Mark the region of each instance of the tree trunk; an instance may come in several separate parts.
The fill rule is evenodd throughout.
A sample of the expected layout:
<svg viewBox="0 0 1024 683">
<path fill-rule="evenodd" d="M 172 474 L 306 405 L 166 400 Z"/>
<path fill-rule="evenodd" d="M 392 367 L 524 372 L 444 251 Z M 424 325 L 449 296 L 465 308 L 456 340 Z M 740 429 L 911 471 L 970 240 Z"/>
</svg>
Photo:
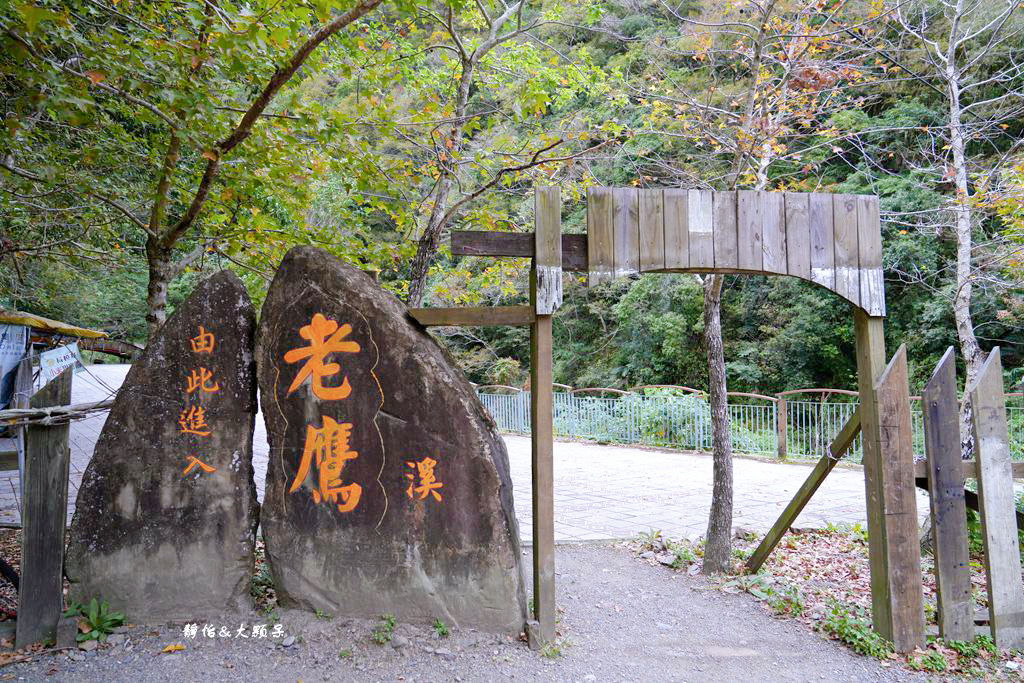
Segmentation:
<svg viewBox="0 0 1024 683">
<path fill-rule="evenodd" d="M 146 317 L 148 338 L 151 340 L 166 320 L 167 315 L 166 310 L 168 286 L 172 273 L 171 251 L 161 246 L 157 238 L 151 237 L 146 242 L 146 251 L 149 277 L 147 295 L 147 313 Z"/>
<path fill-rule="evenodd" d="M 724 276 L 716 274 L 706 277 L 704 285 L 704 338 L 707 351 L 709 374 L 709 395 L 712 423 L 713 461 L 713 493 L 705 544 L 703 568 L 704 573 L 724 573 L 729 571 L 731 555 L 733 490 L 732 451 L 727 410 L 727 390 L 720 316 L 721 292 Z"/>
</svg>

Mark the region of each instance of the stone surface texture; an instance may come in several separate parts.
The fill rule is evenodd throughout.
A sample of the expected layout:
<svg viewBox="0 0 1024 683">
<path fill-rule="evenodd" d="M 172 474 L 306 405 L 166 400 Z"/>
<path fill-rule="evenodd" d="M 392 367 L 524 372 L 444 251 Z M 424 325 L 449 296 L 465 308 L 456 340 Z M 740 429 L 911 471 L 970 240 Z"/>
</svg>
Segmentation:
<svg viewBox="0 0 1024 683">
<path fill-rule="evenodd" d="M 405 306 L 361 271 L 339 262 L 321 249 L 304 247 L 292 249 L 281 264 L 264 303 L 257 340 L 258 376 L 270 450 L 262 518 L 264 537 L 279 599 L 286 605 L 317 609 L 341 616 L 374 617 L 391 612 L 401 620 L 442 620 L 448 624 L 502 631 L 520 631 L 526 616 L 519 539 L 506 449 L 470 385 L 429 335 L 407 316 Z"/>
<path fill-rule="evenodd" d="M 125 612 L 129 621 L 141 623 L 214 616 L 246 608 L 259 514 L 252 465 L 252 434 L 257 407 L 254 354 L 255 310 L 242 282 L 233 274 L 224 270 L 201 282 L 189 298 L 175 311 L 130 370 L 107 419 L 79 489 L 66 560 L 72 598 L 84 602 L 96 597 Z"/>
</svg>

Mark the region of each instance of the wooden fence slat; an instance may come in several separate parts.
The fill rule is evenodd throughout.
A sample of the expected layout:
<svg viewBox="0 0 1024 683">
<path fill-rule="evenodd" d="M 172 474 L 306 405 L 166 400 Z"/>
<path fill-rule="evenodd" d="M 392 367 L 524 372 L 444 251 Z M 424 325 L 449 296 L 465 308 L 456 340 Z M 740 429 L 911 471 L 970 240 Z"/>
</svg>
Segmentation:
<svg viewBox="0 0 1024 683">
<path fill-rule="evenodd" d="M 15 377 L 14 390 L 10 406 L 12 408 L 29 408 L 32 394 L 33 383 L 32 376 L 32 360 L 27 356 L 20 361 Z M 26 431 L 25 427 L 15 428 L 15 447 L 17 451 L 17 463 L 19 474 L 19 496 L 24 494 L 25 486 L 24 477 L 25 473 Z"/>
<path fill-rule="evenodd" d="M 860 294 L 858 240 L 857 203 L 856 197 L 849 195 L 834 195 L 835 271 L 836 269 L 835 292 L 858 306 L 860 305 Z"/>
<path fill-rule="evenodd" d="M 939 635 L 946 640 L 972 641 L 975 637 L 967 533 L 967 525 L 959 425 L 959 410 L 954 349 L 949 347 L 937 365 L 922 394 L 923 419 L 928 472 L 930 509 L 933 533 L 934 559 L 937 594 Z"/>
<path fill-rule="evenodd" d="M 877 196 L 857 196 L 858 238 L 858 254 L 860 273 L 860 296 L 861 306 L 872 316 L 885 316 L 885 305 L 879 206 Z"/>
<path fill-rule="evenodd" d="M 678 189 L 664 189 L 663 196 L 665 269 L 684 268 L 689 268 L 689 246 L 688 242 L 689 222 L 689 201 L 690 191 Z"/>
<path fill-rule="evenodd" d="M 860 414 L 857 409 L 833 441 L 827 452 L 818 462 L 777 520 L 746 563 L 747 570 L 751 573 L 757 572 L 791 526 L 831 471 L 850 448 L 861 429 Z"/>
<path fill-rule="evenodd" d="M 31 425 L 27 428 L 26 443 L 25 486 L 22 497 L 22 554 L 16 630 L 16 647 L 21 648 L 34 643 L 56 639 L 56 630 L 63 606 L 63 562 L 67 507 L 70 456 L 69 439 L 69 423 L 52 426 Z M 70 404 L 73 368 L 69 368 L 33 395 L 30 408 Z"/>
<path fill-rule="evenodd" d="M 613 188 L 613 232 L 614 274 L 616 278 L 639 272 L 639 197 L 637 188 Z"/>
<path fill-rule="evenodd" d="M 972 406 L 974 443 L 978 466 L 978 490 L 981 506 L 981 522 L 984 544 L 990 616 L 990 626 L 993 639 L 1000 648 L 1017 649 L 1024 646 L 1024 590 L 1022 586 L 1020 553 L 1015 515 L 1015 504 L 1000 352 L 996 346 L 990 353 L 972 386 L 968 390 Z"/>
<path fill-rule="evenodd" d="M 715 270 L 734 270 L 738 269 L 737 192 L 733 191 L 713 192 L 713 215 L 712 224 L 713 234 L 714 266 Z"/>
<path fill-rule="evenodd" d="M 913 461 L 913 445 L 906 347 L 901 345 L 875 385 L 882 459 L 880 464 L 886 540 L 885 552 L 888 560 L 888 579 L 891 604 L 892 640 L 898 652 L 908 652 L 924 643 L 923 598 Z"/>
<path fill-rule="evenodd" d="M 812 193 L 809 198 L 809 214 L 811 249 L 811 280 L 831 290 L 835 288 L 834 210 L 832 196 L 827 194 Z"/>
<path fill-rule="evenodd" d="M 786 224 L 785 194 L 776 192 L 764 192 L 762 196 L 762 269 L 767 273 L 788 274 L 787 257 L 787 250 L 788 228 Z"/>
<path fill-rule="evenodd" d="M 639 194 L 639 268 L 641 272 L 657 271 L 664 270 L 666 266 L 664 206 L 663 192 L 659 189 L 640 189 Z"/>
<path fill-rule="evenodd" d="M 807 280 L 811 280 L 811 244 L 809 214 L 809 205 L 810 195 L 806 193 L 787 193 L 784 198 L 787 270 L 788 274 Z"/>
<path fill-rule="evenodd" d="M 535 311 L 538 315 L 551 315 L 561 306 L 563 298 L 561 238 L 561 208 L 560 191 L 558 186 L 538 186 L 535 190 L 535 252 L 533 269 L 536 276 Z"/>
<path fill-rule="evenodd" d="M 614 279 L 613 236 L 613 205 L 611 188 L 603 187 L 590 187 L 587 194 L 588 252 L 589 285 L 595 285 Z"/>
<path fill-rule="evenodd" d="M 451 253 L 456 256 L 507 256 L 533 258 L 535 251 L 535 237 L 532 232 L 522 233 L 479 231 L 453 231 L 451 235 Z M 563 234 L 561 238 L 562 246 L 562 268 L 566 271 L 587 271 L 587 244 L 588 236 L 584 234 Z"/>
<path fill-rule="evenodd" d="M 737 192 L 737 228 L 738 268 L 743 270 L 758 271 L 762 270 L 763 259 L 762 240 L 763 242 L 762 227 L 763 214 L 762 201 L 767 193 L 746 190 L 742 190 Z"/>
<path fill-rule="evenodd" d="M 688 221 L 689 267 L 694 268 L 714 268 L 715 260 L 714 233 L 713 229 L 714 219 L 714 193 L 709 190 L 689 190 L 688 195 L 689 208 L 688 213 Z"/>
</svg>

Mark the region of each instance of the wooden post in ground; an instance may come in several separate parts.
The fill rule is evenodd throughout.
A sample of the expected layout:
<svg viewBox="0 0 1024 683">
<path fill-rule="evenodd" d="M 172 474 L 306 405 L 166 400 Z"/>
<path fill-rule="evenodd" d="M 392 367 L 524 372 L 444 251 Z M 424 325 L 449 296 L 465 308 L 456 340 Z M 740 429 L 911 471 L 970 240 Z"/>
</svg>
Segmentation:
<svg viewBox="0 0 1024 683">
<path fill-rule="evenodd" d="M 881 458 L 878 463 L 882 489 L 884 535 L 891 620 L 891 638 L 898 652 L 909 652 L 924 643 L 923 594 L 914 475 L 912 431 L 906 347 L 902 344 L 875 384 L 875 393 Z"/>
<path fill-rule="evenodd" d="M 32 364 L 30 356 L 26 356 L 20 362 L 15 375 L 14 390 L 10 408 L 29 408 L 32 394 Z M 17 452 L 19 476 L 19 488 L 18 495 L 23 497 L 25 488 L 24 473 L 25 475 L 26 431 L 25 427 L 17 427 L 15 431 L 15 445 Z"/>
<path fill-rule="evenodd" d="M 937 592 L 939 636 L 946 640 L 971 641 L 975 636 L 971 590 L 964 482 L 959 425 L 959 408 L 954 349 L 949 346 L 923 391 L 922 399 L 935 573 Z"/>
<path fill-rule="evenodd" d="M 555 187 L 537 187 L 535 194 L 535 253 L 531 275 L 531 302 L 537 317 L 531 328 L 531 397 L 533 520 L 533 574 L 534 620 L 529 629 L 531 647 L 538 648 L 555 638 L 555 580 L 554 557 L 553 458 L 552 314 L 562 303 L 562 284 L 559 188 Z"/>
<path fill-rule="evenodd" d="M 778 459 L 785 460 L 787 456 L 787 402 L 785 398 L 780 395 L 776 396 L 776 419 L 777 441 L 777 451 Z"/>
<path fill-rule="evenodd" d="M 69 444 L 69 423 L 54 426 L 29 426 L 26 430 L 25 484 L 22 496 L 22 548 L 21 573 L 16 631 L 16 647 L 21 648 L 37 642 L 55 640 L 57 626 L 62 610 L 63 562 L 67 507 L 70 454 Z M 70 404 L 73 368 L 69 368 L 32 397 L 30 408 Z"/>
<path fill-rule="evenodd" d="M 968 388 L 973 412 L 973 429 L 977 466 L 978 492 L 980 500 L 982 533 L 984 541 L 991 634 L 998 647 L 1016 650 L 1024 645 L 1024 590 L 1021 579 L 1021 568 L 1008 431 L 1000 353 L 999 347 L 995 347 L 990 353 L 973 385 Z"/>
</svg>

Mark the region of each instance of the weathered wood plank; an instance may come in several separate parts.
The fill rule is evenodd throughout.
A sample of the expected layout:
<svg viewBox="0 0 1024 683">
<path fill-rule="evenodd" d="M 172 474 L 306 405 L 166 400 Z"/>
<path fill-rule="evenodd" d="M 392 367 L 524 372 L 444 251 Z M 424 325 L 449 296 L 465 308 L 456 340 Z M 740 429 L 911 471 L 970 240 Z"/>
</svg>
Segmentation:
<svg viewBox="0 0 1024 683">
<path fill-rule="evenodd" d="M 426 327 L 435 326 L 475 326 L 528 325 L 533 323 L 535 319 L 534 309 L 529 306 L 518 306 L 486 307 L 430 308 L 408 308 L 408 314 L 420 324 Z"/>
<path fill-rule="evenodd" d="M 751 573 L 757 572 L 791 526 L 831 471 L 848 450 L 861 430 L 859 409 L 850 418 L 830 445 L 828 451 L 818 462 L 777 520 L 746 563 L 747 571 Z"/>
<path fill-rule="evenodd" d="M 639 272 L 639 197 L 637 188 L 626 187 L 613 189 L 613 232 L 614 272 L 616 278 Z"/>
<path fill-rule="evenodd" d="M 947 640 L 972 640 L 974 636 L 973 608 L 967 537 L 967 524 L 959 426 L 959 410 L 954 349 L 949 347 L 935 369 L 922 394 L 922 401 L 929 486 L 930 511 L 933 531 L 934 559 L 938 609 L 938 624 L 940 636 Z"/>
<path fill-rule="evenodd" d="M 828 194 L 812 193 L 809 198 L 809 214 L 811 249 L 811 280 L 831 290 L 835 288 L 834 210 L 832 196 Z"/>
<path fill-rule="evenodd" d="M 539 316 L 531 329 L 531 388 L 532 489 L 533 521 L 533 563 L 534 627 L 531 631 L 531 647 L 539 648 L 555 639 L 556 606 L 555 595 L 553 474 L 553 415 L 552 316 Z"/>
<path fill-rule="evenodd" d="M 709 190 L 689 190 L 688 195 L 689 208 L 688 213 L 689 268 L 708 269 L 714 268 L 715 261 L 714 232 L 713 228 L 714 218 L 714 193 Z"/>
<path fill-rule="evenodd" d="M 1024 589 L 1021 578 L 1021 564 L 1015 513 L 1015 504 L 1000 352 L 999 346 L 991 351 L 974 383 L 968 388 L 973 414 L 973 430 L 978 473 L 978 492 L 981 504 L 981 522 L 984 545 L 992 638 L 1001 649 L 1016 649 L 1024 646 Z"/>
<path fill-rule="evenodd" d="M 762 202 L 767 193 L 745 190 L 737 191 L 737 245 L 738 249 L 737 266 L 740 270 L 761 271 L 763 263 L 762 234 Z"/>
<path fill-rule="evenodd" d="M 834 195 L 835 268 L 836 276 L 834 291 L 858 306 L 860 305 L 860 289 L 858 243 L 857 200 L 853 195 Z"/>
<path fill-rule="evenodd" d="M 780 396 L 776 396 L 776 423 L 777 445 L 777 457 L 781 460 L 786 460 L 788 448 L 787 409 L 787 403 L 786 399 Z"/>
<path fill-rule="evenodd" d="M 883 523 L 885 528 L 889 591 L 891 603 L 892 639 L 897 652 L 909 652 L 924 643 L 923 596 L 917 521 L 913 458 L 913 445 L 906 347 L 901 345 L 875 385 L 879 426 L 880 452 L 885 455 L 881 460 L 882 497 L 884 506 Z"/>
<path fill-rule="evenodd" d="M 659 189 L 640 189 L 639 194 L 639 268 L 641 272 L 660 271 L 666 268 L 665 233 L 664 204 L 663 191 Z"/>
<path fill-rule="evenodd" d="M 764 192 L 762 196 L 762 269 L 767 273 L 788 274 L 787 255 L 787 240 L 788 228 L 786 223 L 785 194 L 776 192 Z"/>
<path fill-rule="evenodd" d="M 806 193 L 785 193 L 784 201 L 785 211 L 786 247 L 787 270 L 788 274 L 807 280 L 811 280 L 811 254 L 810 211 L 809 204 L 811 195 Z"/>
<path fill-rule="evenodd" d="M 67 507 L 70 449 L 68 444 L 69 424 L 52 426 L 31 426 L 27 429 L 26 444 L 25 483 L 22 498 L 22 551 L 16 634 L 16 647 L 21 648 L 34 643 L 55 639 L 57 626 L 63 606 L 63 561 Z M 70 404 L 73 368 L 69 368 L 32 397 L 31 408 Z"/>
<path fill-rule="evenodd" d="M 976 459 L 961 460 L 962 470 L 962 475 L 964 479 L 973 478 L 977 478 Z M 1012 461 L 1011 466 L 1014 479 L 1024 479 L 1024 462 L 1020 461 Z M 928 478 L 928 467 L 926 461 L 920 461 L 915 463 L 915 476 L 918 478 Z M 1021 522 L 1020 527 L 1024 530 L 1024 515 L 1018 518 Z"/>
<path fill-rule="evenodd" d="M 712 226 L 713 232 L 714 266 L 715 270 L 738 270 L 738 238 L 737 225 L 738 215 L 737 192 L 728 192 L 713 192 L 713 215 Z"/>
<path fill-rule="evenodd" d="M 858 251 L 861 307 L 874 316 L 884 316 L 886 309 L 885 301 L 879 205 L 877 196 L 857 196 L 858 238 Z"/>
<path fill-rule="evenodd" d="M 665 268 L 670 269 L 683 269 L 689 267 L 689 201 L 690 191 L 679 189 L 665 189 L 663 194 L 664 245 L 665 257 Z"/>
<path fill-rule="evenodd" d="M 33 389 L 31 358 L 26 356 L 19 364 L 15 377 L 14 390 L 10 404 L 10 408 L 29 408 Z M 26 431 L 24 427 L 15 428 L 14 444 L 17 454 L 17 466 L 19 474 L 19 496 L 25 489 L 25 480 Z"/>
<path fill-rule="evenodd" d="M 456 256 L 533 257 L 535 252 L 535 237 L 533 233 L 520 233 L 477 231 L 453 231 L 451 238 L 452 254 Z M 561 238 L 562 246 L 562 268 L 566 271 L 587 271 L 587 235 L 577 234 L 563 234 Z"/>
<path fill-rule="evenodd" d="M 611 188 L 601 187 L 590 187 L 587 196 L 588 280 L 591 286 L 614 279 L 614 258 L 613 205 Z"/>
<path fill-rule="evenodd" d="M 536 276 L 535 312 L 539 315 L 551 315 L 562 305 L 563 297 L 561 239 L 561 205 L 559 188 L 555 186 L 538 186 L 535 190 L 535 254 L 532 265 Z"/>
</svg>

